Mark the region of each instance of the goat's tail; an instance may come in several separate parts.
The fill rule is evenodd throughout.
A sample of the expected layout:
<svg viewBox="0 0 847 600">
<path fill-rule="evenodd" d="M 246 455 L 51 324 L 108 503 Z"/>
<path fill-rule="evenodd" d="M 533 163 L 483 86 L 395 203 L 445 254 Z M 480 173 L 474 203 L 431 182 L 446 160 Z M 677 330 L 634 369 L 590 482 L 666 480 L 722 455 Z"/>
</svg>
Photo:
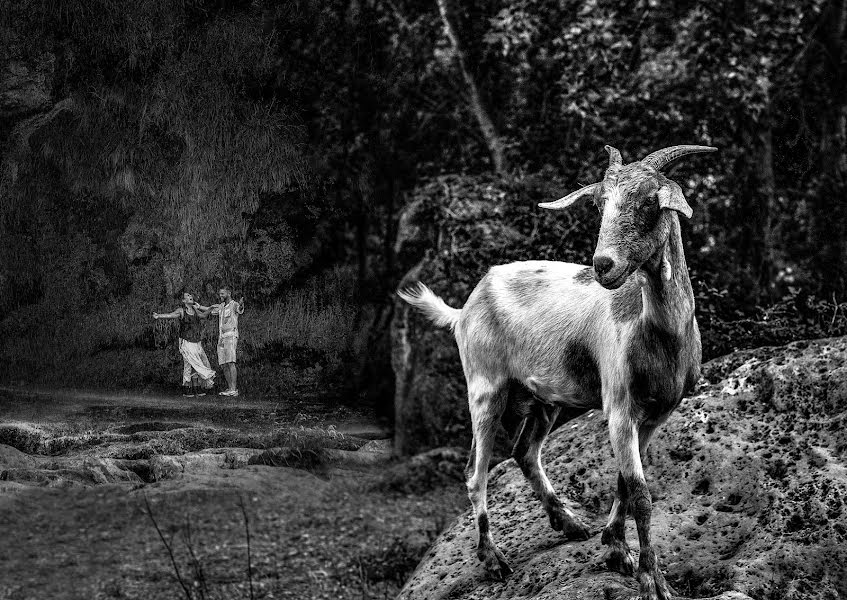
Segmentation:
<svg viewBox="0 0 847 600">
<path fill-rule="evenodd" d="M 449 327 L 452 331 L 458 322 L 461 310 L 449 306 L 429 288 L 424 284 L 419 282 L 414 286 L 401 290 L 397 292 L 398 296 L 405 301 L 421 311 L 438 327 Z"/>
</svg>

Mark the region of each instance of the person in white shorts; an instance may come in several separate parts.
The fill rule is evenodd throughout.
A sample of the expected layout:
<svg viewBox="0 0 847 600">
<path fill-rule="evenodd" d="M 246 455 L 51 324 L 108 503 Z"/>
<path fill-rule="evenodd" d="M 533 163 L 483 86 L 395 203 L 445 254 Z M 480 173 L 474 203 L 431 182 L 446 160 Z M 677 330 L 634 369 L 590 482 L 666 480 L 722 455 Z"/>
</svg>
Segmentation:
<svg viewBox="0 0 847 600">
<path fill-rule="evenodd" d="M 226 390 L 218 393 L 223 396 L 238 396 L 236 360 L 236 351 L 239 333 L 238 326 L 238 318 L 244 311 L 244 297 L 237 302 L 233 300 L 231 290 L 227 287 L 222 287 L 219 291 L 219 298 L 222 302 L 210 306 L 211 313 L 219 316 L 219 337 L 217 350 L 218 356 L 218 362 L 221 366 L 228 386 Z M 201 309 L 207 309 L 201 305 Z"/>
</svg>

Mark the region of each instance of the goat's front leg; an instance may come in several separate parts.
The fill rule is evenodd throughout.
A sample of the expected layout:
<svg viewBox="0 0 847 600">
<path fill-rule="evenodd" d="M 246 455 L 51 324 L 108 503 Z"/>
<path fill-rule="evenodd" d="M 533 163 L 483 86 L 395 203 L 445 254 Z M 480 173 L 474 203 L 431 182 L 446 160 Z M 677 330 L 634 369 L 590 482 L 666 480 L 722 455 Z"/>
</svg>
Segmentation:
<svg viewBox="0 0 847 600">
<path fill-rule="evenodd" d="M 623 474 L 619 471 L 617 479 L 617 488 L 615 497 L 608 522 L 602 532 L 601 543 L 609 547 L 603 557 L 605 563 L 610 570 L 629 576 L 634 574 L 635 562 L 632 552 L 625 539 L 625 522 L 629 504 L 629 492 Z"/>
<path fill-rule="evenodd" d="M 659 568 L 655 551 L 651 543 L 650 529 L 651 511 L 651 496 L 644 476 L 640 454 L 639 424 L 628 414 L 613 410 L 609 423 L 611 440 L 620 471 L 619 482 L 621 477 L 628 493 L 629 509 L 636 523 L 639 539 L 640 551 L 637 578 L 639 582 L 639 600 L 672 600 L 672 593 Z M 649 432 L 643 443 L 645 447 L 649 439 Z"/>
<path fill-rule="evenodd" d="M 494 578 L 501 580 L 512 572 L 503 554 L 497 547 L 491 534 L 487 508 L 487 491 L 488 469 L 495 438 L 496 426 L 505 407 L 508 390 L 477 377 L 468 381 L 469 405 L 472 422 L 473 438 L 469 460 L 466 469 L 466 482 L 469 498 L 472 504 L 477 530 L 477 556 L 483 563 L 487 572 Z"/>
<path fill-rule="evenodd" d="M 540 456 L 543 443 L 550 431 L 561 409 L 536 405 L 526 421 L 513 450 L 513 456 L 531 486 L 536 497 L 540 500 L 548 515 L 551 526 L 555 531 L 562 531 L 567 539 L 585 540 L 590 537 L 590 532 L 583 522 L 571 511 L 561 503 L 544 470 Z M 583 411 L 571 410 L 576 415 Z"/>
</svg>

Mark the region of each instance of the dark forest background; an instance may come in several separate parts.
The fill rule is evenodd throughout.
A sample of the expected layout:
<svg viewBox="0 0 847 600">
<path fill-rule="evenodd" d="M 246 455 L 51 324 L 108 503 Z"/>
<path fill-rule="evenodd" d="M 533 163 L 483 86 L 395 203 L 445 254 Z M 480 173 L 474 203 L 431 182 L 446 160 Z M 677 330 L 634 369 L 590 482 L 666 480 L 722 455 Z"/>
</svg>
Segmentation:
<svg viewBox="0 0 847 600">
<path fill-rule="evenodd" d="M 533 257 L 589 262 L 599 219 L 587 205 L 566 214 L 542 214 L 534 205 L 597 179 L 606 162 L 603 144 L 620 147 L 627 162 L 677 142 L 715 145 L 721 153 L 694 159 L 670 171 L 696 211 L 683 231 L 707 359 L 738 348 L 847 333 L 847 1 L 693 0 L 679 2 L 578 0 L 463 1 L 349 0 L 292 1 L 182 0 L 0 0 L 0 149 L 0 283 L 2 380 L 56 385 L 129 387 L 175 385 L 179 356 L 165 349 L 175 332 L 149 319 L 153 310 L 172 309 L 183 289 L 208 302 L 224 282 L 246 297 L 243 385 L 258 394 L 286 393 L 304 382 L 389 406 L 393 392 L 389 332 L 396 286 L 437 244 L 424 243 L 458 222 L 443 210 L 445 198 L 457 194 L 486 199 L 498 214 L 518 224 L 519 239 L 471 239 L 475 274 L 494 264 Z M 433 230 L 411 245 L 410 206 Z"/>
</svg>

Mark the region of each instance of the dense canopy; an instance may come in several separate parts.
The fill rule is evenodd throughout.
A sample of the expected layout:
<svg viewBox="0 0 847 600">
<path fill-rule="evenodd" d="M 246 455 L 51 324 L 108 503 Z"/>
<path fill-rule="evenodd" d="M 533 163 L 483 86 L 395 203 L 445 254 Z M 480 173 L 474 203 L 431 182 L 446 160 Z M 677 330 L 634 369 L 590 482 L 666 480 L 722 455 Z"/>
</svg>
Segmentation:
<svg viewBox="0 0 847 600">
<path fill-rule="evenodd" d="M 256 346 L 306 344 L 337 357 L 352 352 L 362 338 L 385 338 L 391 290 L 426 249 L 410 256 L 394 252 L 399 216 L 412 198 L 430 197 L 436 205 L 440 176 L 450 174 L 475 194 L 547 182 L 551 195 L 594 181 L 604 167 L 607 142 L 621 149 L 627 162 L 668 144 L 697 143 L 720 147 L 720 154 L 673 170 L 695 211 L 683 235 L 711 354 L 758 342 L 748 324 L 770 319 L 811 336 L 844 331 L 842 303 L 847 291 L 847 60 L 845 0 L 739 0 L 667 2 L 656 0 L 385 1 L 145 0 L 1 0 L 0 4 L 2 199 L 0 210 L 0 301 L 5 307 L 3 357 L 19 377 L 38 379 L 40 361 L 90 356 L 109 348 L 152 348 L 159 335 L 146 316 L 186 288 L 206 295 L 226 281 L 267 311 Z M 491 261 L 537 258 L 589 259 L 596 219 L 588 208 L 566 217 L 568 236 L 555 227 Z M 533 209 L 519 189 L 489 199 L 520 216 Z M 296 310 L 309 314 L 299 324 L 281 323 L 272 319 Z M 390 380 L 386 352 L 376 358 Z"/>
</svg>

